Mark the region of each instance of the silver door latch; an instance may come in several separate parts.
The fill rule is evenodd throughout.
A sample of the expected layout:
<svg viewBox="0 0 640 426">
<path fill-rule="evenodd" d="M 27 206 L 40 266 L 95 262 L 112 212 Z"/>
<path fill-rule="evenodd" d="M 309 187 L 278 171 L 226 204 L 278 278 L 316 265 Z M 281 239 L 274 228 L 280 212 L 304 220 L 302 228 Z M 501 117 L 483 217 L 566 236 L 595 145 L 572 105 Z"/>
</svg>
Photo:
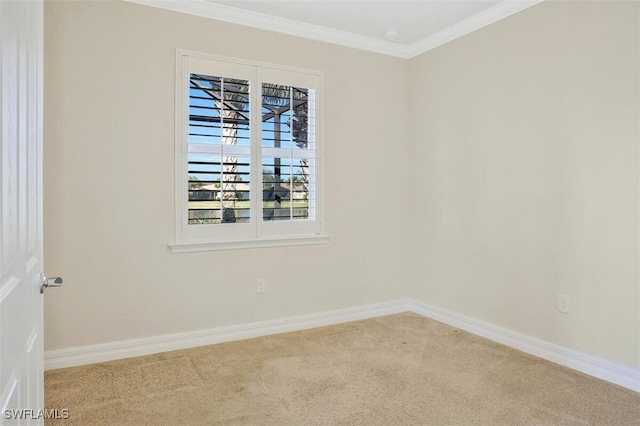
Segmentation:
<svg viewBox="0 0 640 426">
<path fill-rule="evenodd" d="M 62 285 L 63 281 L 61 277 L 54 277 L 48 278 L 43 274 L 45 273 L 41 273 L 40 278 L 41 287 L 40 288 L 40 294 L 44 293 L 44 289 L 48 287 L 58 287 Z"/>
</svg>

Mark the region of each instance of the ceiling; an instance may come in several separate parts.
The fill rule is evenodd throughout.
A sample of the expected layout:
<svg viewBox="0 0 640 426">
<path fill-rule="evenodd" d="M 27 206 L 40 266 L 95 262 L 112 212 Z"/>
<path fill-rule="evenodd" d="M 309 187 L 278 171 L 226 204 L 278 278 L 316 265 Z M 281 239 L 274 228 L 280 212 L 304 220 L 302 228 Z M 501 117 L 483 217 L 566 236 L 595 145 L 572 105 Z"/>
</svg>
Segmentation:
<svg viewBox="0 0 640 426">
<path fill-rule="evenodd" d="M 500 0 L 454 1 L 448 0 L 420 1 L 344 1 L 326 0 L 277 1 L 261 0 L 256 1 L 242 0 L 228 1 L 210 0 L 211 2 L 248 11 L 260 13 L 301 22 L 381 40 L 385 40 L 384 33 L 388 30 L 397 30 L 398 36 L 393 42 L 409 45 L 434 34 L 454 24 L 470 17 L 497 4 Z"/>
<path fill-rule="evenodd" d="M 410 58 L 532 6 L 543 0 L 396 0 L 392 1 L 346 0 L 339 1 L 333 0 L 126 0 L 128 1 L 274 31 L 401 57 Z"/>
</svg>

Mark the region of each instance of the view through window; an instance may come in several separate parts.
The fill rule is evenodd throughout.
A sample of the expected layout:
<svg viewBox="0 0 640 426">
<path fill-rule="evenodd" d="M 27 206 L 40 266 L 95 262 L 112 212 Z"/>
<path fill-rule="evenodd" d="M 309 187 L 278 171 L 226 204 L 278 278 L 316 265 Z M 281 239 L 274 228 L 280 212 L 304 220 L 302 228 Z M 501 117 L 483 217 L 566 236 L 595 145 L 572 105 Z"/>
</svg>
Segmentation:
<svg viewBox="0 0 640 426">
<path fill-rule="evenodd" d="M 181 64 L 178 87 L 183 87 L 183 92 L 177 92 L 177 97 L 184 107 L 177 105 L 178 117 L 179 179 L 181 188 L 177 191 L 177 215 L 180 240 L 229 240 L 305 234 L 319 234 L 321 229 L 319 188 L 318 113 L 320 74 L 286 68 L 281 70 L 261 64 L 195 57 L 184 54 L 178 58 Z"/>
</svg>

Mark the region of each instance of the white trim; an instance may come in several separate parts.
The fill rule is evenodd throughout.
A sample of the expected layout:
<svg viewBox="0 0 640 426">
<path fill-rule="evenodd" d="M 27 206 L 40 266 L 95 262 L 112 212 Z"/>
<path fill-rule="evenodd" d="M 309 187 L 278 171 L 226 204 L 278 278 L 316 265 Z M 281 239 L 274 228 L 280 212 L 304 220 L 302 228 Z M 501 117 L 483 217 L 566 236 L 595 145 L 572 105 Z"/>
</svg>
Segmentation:
<svg viewBox="0 0 640 426">
<path fill-rule="evenodd" d="M 407 46 L 339 30 L 246 10 L 202 0 L 124 0 L 124 1 L 163 9 L 232 23 L 314 40 L 395 56 L 408 58 Z"/>
<path fill-rule="evenodd" d="M 414 57 L 475 31 L 485 27 L 542 2 L 543 0 L 506 0 L 473 16 L 450 26 L 430 36 L 416 42 L 409 47 L 409 57 Z"/>
<path fill-rule="evenodd" d="M 342 323 L 409 311 L 409 305 L 395 301 L 326 312 L 224 327 L 136 339 L 49 351 L 45 351 L 45 370 L 69 367 L 175 350 L 233 341 Z"/>
<path fill-rule="evenodd" d="M 329 241 L 329 236 L 325 235 L 293 235 L 281 237 L 274 236 L 254 238 L 245 240 L 212 241 L 202 242 L 181 243 L 169 244 L 170 253 L 181 253 L 222 250 L 260 248 L 293 246 L 312 245 L 327 244 Z"/>
<path fill-rule="evenodd" d="M 123 0 L 127 2 L 233 23 L 319 41 L 408 59 L 451 41 L 540 3 L 545 0 L 505 0 L 494 6 L 414 43 L 410 45 L 400 44 L 339 30 L 246 10 L 202 0 Z"/>
<path fill-rule="evenodd" d="M 321 79 L 322 79 L 324 72 L 319 70 L 308 68 L 286 65 L 273 62 L 252 60 L 240 57 L 221 55 L 186 49 L 176 49 L 176 58 L 182 57 L 197 58 L 236 65 L 246 65 L 251 67 L 266 68 L 294 73 L 313 75 Z M 126 2 L 131 0 L 122 0 Z"/>
<path fill-rule="evenodd" d="M 409 311 L 452 326 L 558 364 L 635 391 L 640 393 L 640 369 L 631 367 L 609 360 L 535 338 L 411 299 L 400 299 L 394 301 L 281 319 L 202 330 L 78 347 L 45 352 L 45 370 L 83 365 L 87 364 L 213 344 L 331 325 Z"/>
<path fill-rule="evenodd" d="M 175 222 L 174 235 L 174 241 L 180 241 L 186 231 L 183 224 L 187 222 L 187 218 L 188 213 L 184 208 L 182 197 L 184 193 L 184 188 L 188 186 L 187 182 L 188 178 L 187 167 L 187 163 L 183 160 L 187 154 L 186 138 L 184 135 L 187 131 L 188 120 L 187 115 L 187 100 L 185 96 L 186 91 L 182 85 L 186 83 L 184 79 L 188 68 L 188 57 L 183 50 L 176 49 L 174 95 L 175 102 L 174 146 L 174 217 Z"/>
<path fill-rule="evenodd" d="M 248 248 L 318 244 L 328 243 L 328 237 L 324 234 L 323 205 L 322 170 L 322 89 L 323 71 L 285 66 L 176 49 L 175 162 L 175 183 L 174 194 L 175 222 L 174 243 L 169 243 L 170 253 L 179 253 Z M 190 154 L 208 153 L 222 156 L 223 146 L 194 143 L 189 143 L 187 106 L 189 97 L 188 77 L 192 72 L 235 77 L 245 79 L 258 90 L 251 90 L 250 146 L 235 146 L 223 145 L 228 153 L 250 158 L 251 182 L 258 182 L 258 186 L 251 184 L 250 195 L 251 220 L 246 223 L 188 224 L 187 170 Z M 261 219 L 262 191 L 260 191 L 262 175 L 260 167 L 263 156 L 261 148 L 261 86 L 264 81 L 306 87 L 317 92 L 313 101 L 314 111 L 309 116 L 315 130 L 314 150 L 305 150 L 304 158 L 309 158 L 314 165 L 309 187 L 309 215 L 307 219 L 276 221 L 265 223 Z"/>
<path fill-rule="evenodd" d="M 634 368 L 583 352 L 539 339 L 517 332 L 468 317 L 443 309 L 414 300 L 411 304 L 411 311 L 418 314 L 447 324 L 510 347 L 555 363 L 581 372 L 616 384 L 640 393 L 640 369 Z"/>
</svg>

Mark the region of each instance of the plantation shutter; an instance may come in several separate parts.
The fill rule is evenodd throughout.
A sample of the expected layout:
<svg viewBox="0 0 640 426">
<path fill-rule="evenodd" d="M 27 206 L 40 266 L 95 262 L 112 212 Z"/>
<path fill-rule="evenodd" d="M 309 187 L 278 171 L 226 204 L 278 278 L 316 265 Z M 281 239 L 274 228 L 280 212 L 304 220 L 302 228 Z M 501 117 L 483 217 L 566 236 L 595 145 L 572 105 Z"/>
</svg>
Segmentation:
<svg viewBox="0 0 640 426">
<path fill-rule="evenodd" d="M 251 230 L 253 189 L 252 164 L 252 86 L 251 81 L 255 73 L 252 67 L 246 65 L 205 60 L 198 58 L 189 58 L 185 71 L 186 135 L 186 168 L 183 179 L 186 190 L 186 219 L 185 224 L 190 240 L 205 240 L 216 238 L 234 239 L 247 237 L 256 234 Z"/>
<path fill-rule="evenodd" d="M 261 115 L 260 136 L 262 181 L 261 234 L 272 235 L 295 233 L 307 233 L 311 234 L 319 232 L 317 217 L 317 153 L 316 149 L 318 112 L 317 101 L 319 80 L 317 76 L 281 70 L 261 69 L 259 74 L 260 78 L 260 101 Z"/>
<path fill-rule="evenodd" d="M 195 243 L 209 247 L 249 246 L 252 241 L 260 245 L 272 240 L 272 245 L 321 242 L 327 238 L 318 238 L 322 231 L 321 215 L 318 136 L 320 74 L 206 55 L 182 53 L 178 55 L 176 97 L 176 159 L 176 252 L 180 243 Z"/>
</svg>

